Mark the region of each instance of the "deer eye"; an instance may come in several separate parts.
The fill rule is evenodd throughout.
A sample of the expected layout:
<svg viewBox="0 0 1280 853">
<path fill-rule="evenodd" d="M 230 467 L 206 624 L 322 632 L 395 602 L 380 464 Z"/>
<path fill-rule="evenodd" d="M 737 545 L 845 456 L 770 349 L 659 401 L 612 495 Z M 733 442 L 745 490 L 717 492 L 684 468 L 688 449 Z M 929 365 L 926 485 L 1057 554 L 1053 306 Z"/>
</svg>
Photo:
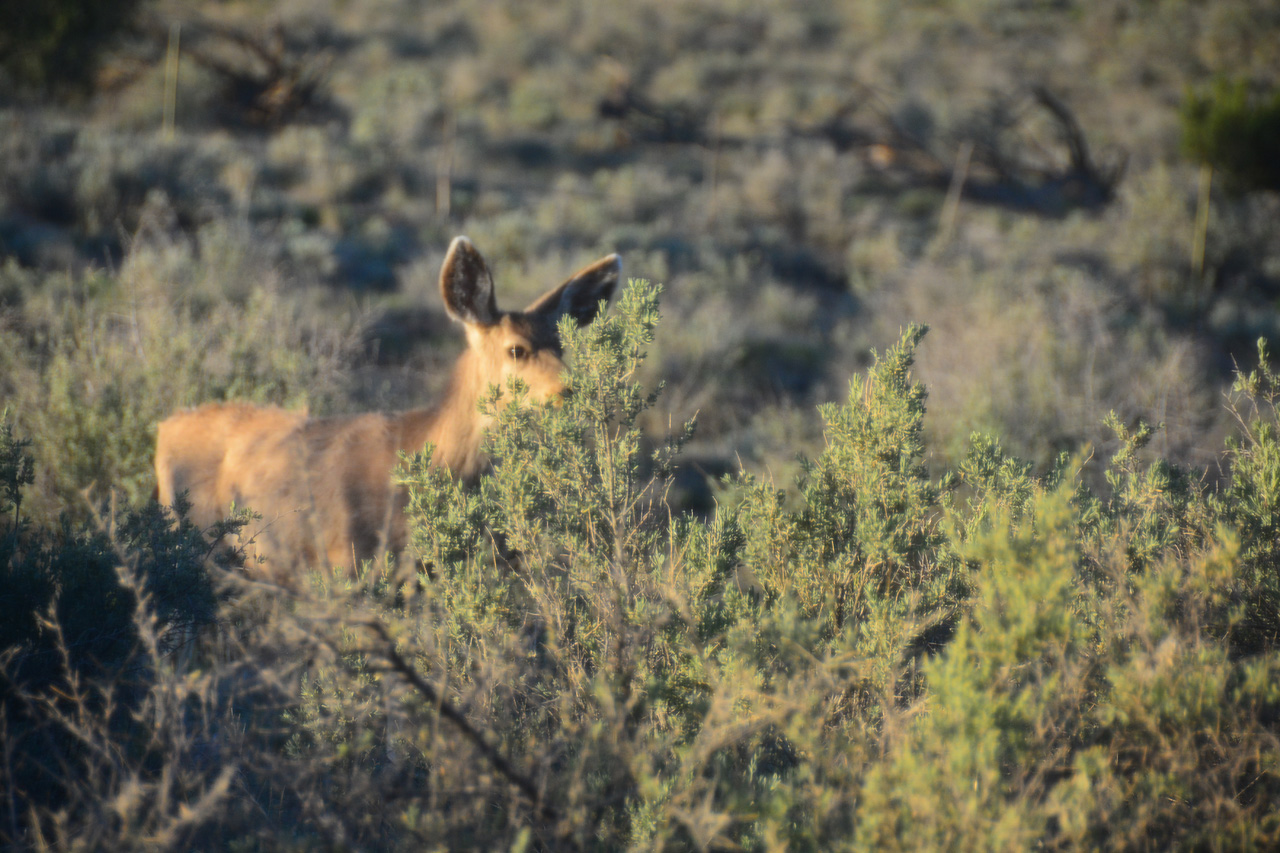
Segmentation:
<svg viewBox="0 0 1280 853">
<path fill-rule="evenodd" d="M 525 359 L 529 354 L 528 350 L 523 346 L 518 344 L 510 347 L 508 352 L 512 359 L 519 361 Z"/>
</svg>

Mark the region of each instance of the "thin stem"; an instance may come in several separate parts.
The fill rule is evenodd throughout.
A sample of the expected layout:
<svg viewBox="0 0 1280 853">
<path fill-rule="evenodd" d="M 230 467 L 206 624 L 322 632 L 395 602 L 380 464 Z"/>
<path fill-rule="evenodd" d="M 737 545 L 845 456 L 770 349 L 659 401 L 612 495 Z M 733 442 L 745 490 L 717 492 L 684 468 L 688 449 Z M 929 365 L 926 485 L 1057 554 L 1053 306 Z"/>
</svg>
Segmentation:
<svg viewBox="0 0 1280 853">
<path fill-rule="evenodd" d="M 382 623 L 372 620 L 364 623 L 365 627 L 377 635 L 382 642 L 382 647 L 372 651 L 385 658 L 391 670 L 399 674 L 435 707 L 442 717 L 452 722 L 498 772 L 519 789 L 531 800 L 538 815 L 546 821 L 557 820 L 556 812 L 542 801 L 542 796 L 535 782 L 518 771 L 487 739 L 484 734 L 474 727 L 460 710 L 451 703 L 407 661 L 396 650 L 394 641 Z"/>
</svg>

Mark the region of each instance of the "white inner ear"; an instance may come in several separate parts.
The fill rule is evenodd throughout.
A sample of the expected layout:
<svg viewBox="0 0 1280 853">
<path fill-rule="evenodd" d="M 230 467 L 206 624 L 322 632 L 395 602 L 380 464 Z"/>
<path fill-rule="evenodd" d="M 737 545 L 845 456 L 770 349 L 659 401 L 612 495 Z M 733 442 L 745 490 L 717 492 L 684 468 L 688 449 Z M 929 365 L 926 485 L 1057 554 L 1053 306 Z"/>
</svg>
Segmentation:
<svg viewBox="0 0 1280 853">
<path fill-rule="evenodd" d="M 490 325 L 496 321 L 494 287 L 493 280 L 486 267 L 479 277 L 473 292 L 473 309 L 477 316 L 480 323 Z"/>
<path fill-rule="evenodd" d="M 465 324 L 492 325 L 497 319 L 493 279 L 486 263 L 468 239 L 462 235 L 454 239 L 446 256 L 441 275 L 441 285 L 444 292 L 446 308 L 452 318 Z"/>
</svg>

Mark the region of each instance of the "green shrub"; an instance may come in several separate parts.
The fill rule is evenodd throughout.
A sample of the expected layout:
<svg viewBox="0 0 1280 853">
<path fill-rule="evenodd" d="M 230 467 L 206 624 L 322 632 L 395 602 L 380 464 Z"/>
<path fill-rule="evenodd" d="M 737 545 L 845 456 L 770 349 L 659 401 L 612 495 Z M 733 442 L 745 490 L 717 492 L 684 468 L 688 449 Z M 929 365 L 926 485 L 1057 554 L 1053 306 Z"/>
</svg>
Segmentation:
<svg viewBox="0 0 1280 853">
<path fill-rule="evenodd" d="M 1219 78 L 1208 92 L 1200 93 L 1189 91 L 1185 96 L 1182 111 L 1183 147 L 1189 155 L 1220 170 L 1232 185 L 1241 190 L 1261 189 L 1280 190 L 1280 89 L 1258 96 L 1252 92 L 1248 80 Z"/>
<path fill-rule="evenodd" d="M 140 0 L 49 0 L 37 3 L 7 3 L 0 11 L 0 67 L 20 84 L 40 90 L 59 89 L 86 89 L 92 81 L 100 54 L 132 25 L 134 16 L 141 4 Z"/>
<path fill-rule="evenodd" d="M 1072 588 L 1077 564 L 1069 491 L 1033 504 L 1031 523 L 1011 534 L 1007 515 L 971 542 L 966 555 L 981 566 L 973 608 L 944 654 L 924 667 L 928 690 L 922 701 L 926 710 L 890 749 L 885 762 L 869 773 L 860 810 L 858 844 L 877 849 L 947 849 L 971 843 L 986 849 L 1026 849 L 1047 838 L 1050 815 L 1042 807 L 1042 794 L 1027 787 L 1045 776 L 1057 759 L 1051 737 L 1045 745 L 1036 738 L 1041 731 L 1072 733 L 1079 727 L 1083 694 L 1075 693 L 1081 671 L 1076 659 L 1087 638 L 1085 626 L 1072 609 Z"/>
<path fill-rule="evenodd" d="M 1241 612 L 1233 629 L 1236 641 L 1245 649 L 1254 652 L 1275 647 L 1280 619 L 1280 450 L 1280 379 L 1271 367 L 1269 351 L 1265 341 L 1258 340 L 1259 367 L 1247 374 L 1240 373 L 1232 390 L 1231 408 L 1240 426 L 1239 434 L 1228 438 L 1227 450 L 1231 463 L 1231 476 L 1225 489 L 1214 498 L 1213 505 L 1218 516 L 1240 535 L 1241 580 L 1245 581 Z"/>
<path fill-rule="evenodd" d="M 928 688 L 914 721 L 887 749 L 886 760 L 870 771 L 860 803 L 857 843 L 881 849 L 949 849 L 970 843 L 986 849 L 1020 849 L 1043 844 L 1064 847 L 1262 849 L 1275 843 L 1280 824 L 1274 809 L 1275 768 L 1275 653 L 1239 660 L 1211 629 L 1220 598 L 1233 587 L 1240 564 L 1231 535 L 1200 549 L 1167 553 L 1161 563 L 1114 586 L 1082 585 L 1075 530 L 1079 522 L 1069 487 L 1035 498 L 1030 525 L 1012 533 L 1000 523 L 965 550 L 980 566 L 972 609 L 946 650 L 923 668 Z"/>
<path fill-rule="evenodd" d="M 409 472 L 419 551 L 440 571 L 425 593 L 435 627 L 417 659 L 537 781 L 539 801 L 574 838 L 628 839 L 636 847 L 766 846 L 781 841 L 816 849 L 847 843 L 920 850 L 978 841 L 983 846 L 1091 845 L 1111 834 L 1125 847 L 1157 831 L 1166 845 L 1265 845 L 1277 829 L 1264 795 L 1237 795 L 1250 783 L 1273 789 L 1272 652 L 1235 661 L 1227 639 L 1252 591 L 1231 530 L 1217 525 L 1205 497 L 1168 464 L 1141 461 L 1152 430 L 1110 424 L 1121 440 L 1095 496 L 1065 457 L 1043 483 L 991 439 L 977 436 L 958 474 L 933 484 L 923 466 L 924 390 L 909 377 L 921 329 L 912 329 L 853 386 L 848 403 L 826 408 L 827 448 L 809 464 L 795 494 L 749 479 L 739 486 L 741 505 L 720 508 L 711 524 L 685 519 L 651 530 L 635 524 L 643 472 L 624 414 L 641 410 L 633 363 L 575 343 L 575 397 L 561 410 L 495 410 L 494 475 L 472 496 L 418 464 Z M 631 292 L 593 343 L 617 354 L 628 338 L 612 324 L 636 322 Z M 422 754 L 430 767 L 460 766 L 438 739 Z M 538 814 L 526 800 L 521 818 L 494 837 L 511 841 Z M 451 831 L 472 841 L 478 824 L 459 813 Z M 495 790 L 490 801 L 510 817 L 510 797 Z M 1179 728 L 1192 719 L 1199 738 Z"/>
</svg>

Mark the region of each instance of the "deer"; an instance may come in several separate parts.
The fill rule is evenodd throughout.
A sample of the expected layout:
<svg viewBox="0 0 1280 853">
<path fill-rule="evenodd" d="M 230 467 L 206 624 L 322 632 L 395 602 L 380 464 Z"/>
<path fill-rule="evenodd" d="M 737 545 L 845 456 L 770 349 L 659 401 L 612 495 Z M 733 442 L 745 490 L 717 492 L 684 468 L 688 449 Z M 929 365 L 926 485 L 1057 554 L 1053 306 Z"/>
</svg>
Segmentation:
<svg viewBox="0 0 1280 853">
<path fill-rule="evenodd" d="M 567 392 L 558 321 L 566 315 L 581 327 L 591 323 L 613 295 L 622 269 L 619 256 L 613 253 L 585 267 L 520 311 L 500 311 L 496 304 L 493 279 L 485 260 L 466 236 L 453 239 L 442 265 L 439 283 L 447 315 L 464 328 L 467 346 L 455 363 L 442 399 L 432 407 L 399 412 L 377 412 L 316 418 L 306 412 L 239 402 L 211 403 L 171 415 L 158 425 L 155 460 L 158 501 L 171 508 L 184 493 L 190 521 L 206 528 L 228 517 L 233 504 L 262 516 L 241 534 L 248 554 L 279 583 L 289 584 L 301 570 L 330 566 L 354 571 L 365 562 L 400 557 L 407 543 L 406 490 L 392 481 L 401 453 L 415 454 L 432 445 L 431 466 L 445 468 L 464 484 L 476 481 L 486 465 L 481 440 L 492 419 L 480 411 L 479 400 L 495 385 L 503 389 L 516 377 L 527 387 L 526 404 L 553 403 Z"/>
</svg>

